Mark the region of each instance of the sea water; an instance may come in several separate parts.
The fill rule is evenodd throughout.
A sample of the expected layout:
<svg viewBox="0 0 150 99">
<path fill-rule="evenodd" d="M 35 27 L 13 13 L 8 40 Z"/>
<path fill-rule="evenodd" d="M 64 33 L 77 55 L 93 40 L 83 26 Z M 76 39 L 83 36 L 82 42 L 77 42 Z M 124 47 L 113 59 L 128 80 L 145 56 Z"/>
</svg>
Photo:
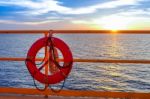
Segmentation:
<svg viewBox="0 0 150 99">
<path fill-rule="evenodd" d="M 69 76 L 66 80 L 64 87 L 65 89 L 86 90 L 112 91 L 127 91 L 146 92 L 150 92 L 150 64 L 132 64 L 110 63 L 85 63 L 79 62 L 81 63 L 74 62 L 72 70 Z M 73 58 L 90 59 L 126 59 L 130 60 L 134 59 L 143 60 L 150 60 L 150 35 L 146 34 L 137 34 L 139 35 L 131 34 L 58 34 L 53 35 L 65 41 L 69 46 L 73 54 Z M 32 78 L 29 73 L 26 67 L 25 62 L 5 61 L 0 61 L 0 87 L 18 87 L 33 88 L 34 86 Z M 44 35 L 22 34 L 0 34 L 0 57 L 26 57 L 28 50 L 33 43 L 40 38 L 45 36 Z"/>
</svg>

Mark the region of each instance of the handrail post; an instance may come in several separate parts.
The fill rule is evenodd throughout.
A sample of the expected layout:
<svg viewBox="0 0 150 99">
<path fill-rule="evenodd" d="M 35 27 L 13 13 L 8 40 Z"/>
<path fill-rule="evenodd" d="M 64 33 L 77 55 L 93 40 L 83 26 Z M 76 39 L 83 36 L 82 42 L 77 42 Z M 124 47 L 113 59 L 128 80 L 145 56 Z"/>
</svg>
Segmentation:
<svg viewBox="0 0 150 99">
<path fill-rule="evenodd" d="M 44 55 L 46 61 L 47 59 L 48 61 L 49 56 L 48 51 L 48 47 L 46 45 L 45 50 L 45 57 Z M 45 66 L 45 74 L 48 75 L 48 70 L 49 60 L 48 62 Z M 44 35 L 46 37 L 48 37 L 48 32 L 45 32 Z M 48 94 L 46 92 L 45 94 L 45 98 L 48 98 Z M 45 84 L 45 88 L 47 89 L 48 88 L 48 84 Z"/>
</svg>

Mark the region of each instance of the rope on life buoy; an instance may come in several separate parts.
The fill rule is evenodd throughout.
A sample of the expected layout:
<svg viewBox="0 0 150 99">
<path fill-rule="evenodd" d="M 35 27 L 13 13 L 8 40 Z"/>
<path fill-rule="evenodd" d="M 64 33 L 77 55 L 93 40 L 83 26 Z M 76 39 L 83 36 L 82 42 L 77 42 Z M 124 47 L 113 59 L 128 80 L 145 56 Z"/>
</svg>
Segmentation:
<svg viewBox="0 0 150 99">
<path fill-rule="evenodd" d="M 73 60 L 72 54 L 69 48 L 66 43 L 59 39 L 54 37 L 53 38 L 51 34 L 49 34 L 49 37 L 44 37 L 36 41 L 31 47 L 28 52 L 26 61 L 25 62 L 28 69 L 32 77 L 33 77 L 34 83 L 35 86 L 38 90 L 43 91 L 46 89 L 46 85 L 44 89 L 39 89 L 35 83 L 35 80 L 39 81 L 41 83 L 49 85 L 51 84 L 55 84 L 60 82 L 64 80 L 62 87 L 61 86 L 60 90 L 56 90 L 51 87 L 50 87 L 52 91 L 57 92 L 58 92 L 63 88 L 65 81 L 65 80 L 69 74 L 72 68 Z M 49 49 L 48 53 L 50 54 L 50 55 L 47 61 L 46 59 L 46 55 L 40 64 L 36 64 L 35 59 L 36 61 L 36 56 L 39 50 L 44 47 L 48 47 Z M 49 67 L 49 70 L 52 66 L 52 63 L 58 70 L 54 73 L 51 74 L 53 75 L 48 75 L 41 73 L 41 69 L 45 67 L 48 63 Z M 57 62 L 55 52 L 58 50 L 61 52 L 64 59 L 64 63 L 63 66 L 59 66 L 61 65 Z M 41 68 L 37 68 L 37 65 L 43 65 L 39 67 Z M 55 50 L 56 48 L 56 51 Z"/>
</svg>

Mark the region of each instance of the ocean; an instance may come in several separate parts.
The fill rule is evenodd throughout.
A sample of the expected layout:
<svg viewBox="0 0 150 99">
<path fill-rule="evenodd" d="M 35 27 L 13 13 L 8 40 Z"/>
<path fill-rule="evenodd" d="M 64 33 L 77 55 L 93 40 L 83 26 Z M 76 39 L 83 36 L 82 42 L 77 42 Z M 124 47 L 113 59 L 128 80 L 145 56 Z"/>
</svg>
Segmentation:
<svg viewBox="0 0 150 99">
<path fill-rule="evenodd" d="M 64 89 L 85 90 L 111 91 L 122 91 L 129 92 L 127 91 L 135 92 L 133 91 L 140 92 L 150 92 L 150 64 L 132 64 L 110 63 L 80 63 L 74 62 L 72 70 L 69 76 L 66 80 L 64 87 Z M 137 34 L 139 35 L 131 34 L 54 34 L 54 37 L 58 37 L 64 41 L 68 44 L 73 54 L 73 58 L 92 59 L 126 59 L 131 60 L 133 59 L 150 60 L 150 35 L 146 34 Z M 0 87 L 9 87 L 34 88 L 33 80 L 28 71 L 26 67 L 25 62 L 5 61 L 0 61 Z M 0 57 L 26 57 L 27 52 L 30 47 L 35 41 L 44 36 L 39 34 L 35 35 L 31 34 L 0 34 Z M 58 85 L 51 85 L 55 88 L 60 87 L 62 83 Z M 42 85 L 37 82 L 37 85 L 42 88 Z"/>
</svg>

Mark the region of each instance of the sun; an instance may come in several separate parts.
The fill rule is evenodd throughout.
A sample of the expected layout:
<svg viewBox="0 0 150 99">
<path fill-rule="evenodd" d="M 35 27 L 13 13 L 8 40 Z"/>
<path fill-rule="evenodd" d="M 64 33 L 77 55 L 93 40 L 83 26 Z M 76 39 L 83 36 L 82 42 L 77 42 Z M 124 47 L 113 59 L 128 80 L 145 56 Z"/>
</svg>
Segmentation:
<svg viewBox="0 0 150 99">
<path fill-rule="evenodd" d="M 114 16 L 116 15 L 112 16 L 108 16 L 101 18 L 96 21 L 94 21 L 104 29 L 113 30 L 114 31 L 128 29 L 129 25 L 131 22 L 132 21 L 127 19 L 127 18 L 119 16 Z"/>
</svg>

